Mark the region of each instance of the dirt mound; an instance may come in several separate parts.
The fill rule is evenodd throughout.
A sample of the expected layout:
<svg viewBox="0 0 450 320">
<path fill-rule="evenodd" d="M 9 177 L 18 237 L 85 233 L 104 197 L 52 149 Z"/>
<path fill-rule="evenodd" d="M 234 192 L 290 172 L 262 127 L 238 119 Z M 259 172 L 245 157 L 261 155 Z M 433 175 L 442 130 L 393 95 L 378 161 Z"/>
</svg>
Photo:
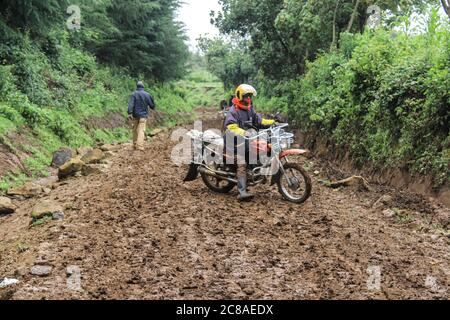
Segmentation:
<svg viewBox="0 0 450 320">
<path fill-rule="evenodd" d="M 33 145 L 25 136 L 15 132 L 11 132 L 4 137 L 1 137 L 0 142 L 0 178 L 6 174 L 11 171 L 19 169 L 25 172 L 25 173 L 29 173 L 21 162 L 29 156 L 29 154 L 21 149 L 21 146 Z M 13 143 L 15 147 L 10 144 Z"/>
<path fill-rule="evenodd" d="M 424 214 L 434 214 L 434 208 L 430 207 L 430 203 L 421 195 L 417 194 L 411 194 L 404 192 L 396 192 L 394 195 L 394 203 L 396 208 L 403 209 L 407 209 L 415 211 Z"/>
<path fill-rule="evenodd" d="M 370 167 L 370 164 L 358 165 L 351 156 L 349 151 L 344 149 L 340 149 L 331 141 L 325 138 L 312 133 L 306 134 L 297 129 L 296 134 L 296 141 L 306 148 L 312 151 L 314 156 L 320 160 L 329 179 L 334 178 L 338 180 L 346 178 L 351 174 L 364 176 L 367 179 L 376 184 L 391 187 L 391 190 L 397 189 L 405 191 L 408 193 L 418 194 L 422 197 L 431 197 L 435 198 L 446 206 L 450 207 L 450 185 L 447 184 L 436 186 L 432 175 L 422 175 L 418 174 L 414 175 L 404 169 L 394 167 L 382 169 Z"/>
<path fill-rule="evenodd" d="M 331 189 L 319 183 L 320 176 L 315 178 L 313 196 L 303 206 L 285 202 L 274 188 L 268 186 L 252 190 L 257 196 L 252 203 L 237 203 L 235 191 L 228 195 L 213 194 L 199 181 L 187 184 L 182 183 L 185 171 L 171 163 L 170 157 L 173 146 L 169 133 L 162 133 L 152 139 L 143 153 L 134 153 L 129 145 L 124 145 L 111 159 L 111 169 L 102 175 L 67 179 L 43 198 L 24 200 L 15 214 L 0 219 L 0 277 L 17 277 L 21 282 L 0 296 L 15 299 L 250 299 L 448 299 L 450 282 L 448 262 L 450 258 L 449 238 L 385 217 L 382 212 L 372 210 L 371 205 L 380 193 L 362 192 L 346 189 Z M 29 228 L 29 214 L 36 203 L 43 199 L 50 199 L 64 206 L 65 219 L 61 221 L 52 221 L 37 227 Z M 425 210 L 426 204 L 402 196 L 396 204 Z M 43 276 L 30 275 L 30 270 L 35 264 L 49 271 Z M 321 170 L 320 163 L 315 163 L 309 170 Z"/>
<path fill-rule="evenodd" d="M 22 165 L 20 159 L 14 154 L 10 152 L 9 148 L 8 148 L 4 145 L 0 144 L 0 176 L 3 176 L 8 172 L 16 169 Z"/>
</svg>

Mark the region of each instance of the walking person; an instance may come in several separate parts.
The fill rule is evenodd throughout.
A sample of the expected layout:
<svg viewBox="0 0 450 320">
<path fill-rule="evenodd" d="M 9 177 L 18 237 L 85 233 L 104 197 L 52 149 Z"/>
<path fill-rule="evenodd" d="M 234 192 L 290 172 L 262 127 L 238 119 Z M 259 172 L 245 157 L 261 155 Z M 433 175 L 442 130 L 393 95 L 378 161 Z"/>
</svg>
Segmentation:
<svg viewBox="0 0 450 320">
<path fill-rule="evenodd" d="M 128 108 L 128 119 L 133 121 L 133 146 L 134 150 L 143 151 L 144 147 L 145 131 L 147 122 L 149 115 L 149 109 L 155 110 L 155 105 L 154 100 L 151 95 L 144 90 L 144 85 L 142 81 L 137 82 L 137 89 L 132 95 L 129 101 Z"/>
</svg>

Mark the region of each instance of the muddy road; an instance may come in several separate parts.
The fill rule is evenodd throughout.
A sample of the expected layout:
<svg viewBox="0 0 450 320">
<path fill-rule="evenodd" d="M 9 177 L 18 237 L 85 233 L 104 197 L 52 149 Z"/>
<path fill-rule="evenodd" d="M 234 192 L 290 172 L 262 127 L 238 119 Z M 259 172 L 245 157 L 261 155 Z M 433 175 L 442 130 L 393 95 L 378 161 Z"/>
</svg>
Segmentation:
<svg viewBox="0 0 450 320">
<path fill-rule="evenodd" d="M 395 192 L 375 185 L 370 192 L 350 188 L 330 189 L 321 183 L 329 170 L 317 159 L 302 160 L 313 176 L 314 189 L 311 199 L 301 206 L 283 201 L 275 186 L 252 189 L 256 196 L 252 203 L 237 203 L 235 190 L 229 195 L 213 194 L 199 181 L 186 184 L 182 182 L 186 168 L 172 165 L 170 155 L 175 143 L 170 141 L 170 135 L 167 131 L 151 139 L 143 153 L 134 153 L 129 145 L 123 145 L 110 159 L 112 167 L 104 174 L 73 178 L 58 184 L 48 195 L 16 202 L 19 208 L 13 215 L 0 217 L 0 278 L 18 278 L 20 283 L 0 289 L 0 297 L 4 299 L 448 299 L 450 295 L 450 239 L 439 232 L 433 221 L 437 205 L 411 195 L 393 194 L 402 214 L 386 215 L 387 208 L 373 208 L 374 202 L 383 195 Z M 30 228 L 30 213 L 34 205 L 44 199 L 52 199 L 64 206 L 65 219 Z M 49 266 L 43 277 L 31 274 L 32 266 Z"/>
</svg>

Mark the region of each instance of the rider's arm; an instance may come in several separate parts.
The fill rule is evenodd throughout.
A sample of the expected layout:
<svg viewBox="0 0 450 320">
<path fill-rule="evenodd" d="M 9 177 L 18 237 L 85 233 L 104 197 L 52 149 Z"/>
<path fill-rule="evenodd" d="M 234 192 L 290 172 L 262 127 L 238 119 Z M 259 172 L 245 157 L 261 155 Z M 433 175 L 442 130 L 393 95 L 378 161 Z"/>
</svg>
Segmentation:
<svg viewBox="0 0 450 320">
<path fill-rule="evenodd" d="M 256 114 L 255 112 L 256 116 L 255 118 L 257 122 L 256 126 L 260 128 L 270 127 L 271 125 L 275 124 L 275 120 L 264 119 L 260 114 Z"/>
<path fill-rule="evenodd" d="M 261 125 L 264 126 L 270 126 L 275 124 L 275 120 L 264 119 L 264 117 L 261 122 Z"/>
<path fill-rule="evenodd" d="M 227 129 L 237 135 L 241 136 L 245 136 L 246 132 L 244 129 L 240 128 L 238 124 L 229 124 L 227 127 Z"/>
<path fill-rule="evenodd" d="M 239 124 L 238 123 L 237 117 L 234 112 L 229 112 L 226 118 L 225 123 L 225 127 L 231 132 L 236 135 L 243 136 L 245 136 L 246 132 L 244 129 L 240 128 Z"/>
</svg>

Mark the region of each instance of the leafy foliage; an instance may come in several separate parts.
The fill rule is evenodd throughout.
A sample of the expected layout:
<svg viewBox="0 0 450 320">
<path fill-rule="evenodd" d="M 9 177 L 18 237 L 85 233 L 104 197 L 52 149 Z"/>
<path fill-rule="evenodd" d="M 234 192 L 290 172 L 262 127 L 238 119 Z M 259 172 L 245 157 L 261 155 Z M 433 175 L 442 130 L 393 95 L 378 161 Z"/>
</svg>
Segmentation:
<svg viewBox="0 0 450 320">
<path fill-rule="evenodd" d="M 447 23 L 435 28 L 430 25 L 436 21 L 431 20 L 428 34 L 409 36 L 403 33 L 378 30 L 374 33 L 367 32 L 361 35 L 346 34 L 342 36 L 341 44 L 342 48 L 353 48 L 350 53 L 343 50 L 320 55 L 314 62 L 308 64 L 307 74 L 291 82 L 285 93 L 291 99 L 287 108 L 290 114 L 304 130 L 312 131 L 330 138 L 339 146 L 350 150 L 355 159 L 362 165 L 369 162 L 379 167 L 398 166 L 410 169 L 414 172 L 435 174 L 437 185 L 448 181 L 450 177 L 450 107 L 450 98 L 448 89 L 450 85 L 450 53 L 449 49 L 450 34 Z"/>
<path fill-rule="evenodd" d="M 427 7 L 428 1 L 409 1 L 410 6 L 405 6 L 405 2 L 387 1 L 375 1 L 383 10 L 382 24 L 373 30 L 365 27 L 367 17 L 366 9 L 373 2 L 324 0 L 316 1 L 258 1 L 222 0 L 224 12 L 216 17 L 216 24 L 232 39 L 246 39 L 234 45 L 216 39 L 205 46 L 202 42 L 211 71 L 226 84 L 240 84 L 239 69 L 223 65 L 223 61 L 233 61 L 234 54 L 238 61 L 252 60 L 255 66 L 246 79 L 252 79 L 260 94 L 255 102 L 259 110 L 287 112 L 301 129 L 329 139 L 338 149 L 347 151 L 361 165 L 370 164 L 378 168 L 399 167 L 407 169 L 412 173 L 433 174 L 437 185 L 450 182 L 450 93 L 450 34 L 449 21 L 439 16 L 437 7 Z M 422 22 L 412 24 L 408 14 L 413 11 L 423 12 Z M 336 31 L 336 42 L 333 47 L 333 23 Z M 397 10 L 398 3 L 403 10 Z"/>
<path fill-rule="evenodd" d="M 214 39 L 200 38 L 199 43 L 199 47 L 205 54 L 208 67 L 211 72 L 217 76 L 224 84 L 227 89 L 231 89 L 242 83 L 252 82 L 249 80 L 255 75 L 256 71 L 253 61 L 247 49 L 247 44 L 242 40 L 235 45 L 218 38 Z"/>
<path fill-rule="evenodd" d="M 174 20 L 174 12 L 179 6 L 178 0 L 107 0 L 94 4 L 88 0 L 84 0 L 81 7 L 86 16 L 81 34 L 76 34 L 77 40 L 81 42 L 103 62 L 118 66 L 126 66 L 134 76 L 144 75 L 149 78 L 165 81 L 183 76 L 188 55 L 187 47 L 184 41 L 183 26 Z"/>
<path fill-rule="evenodd" d="M 8 0 L 0 0 L 0 20 L 10 27 L 24 31 L 28 31 L 37 36 L 45 35 L 49 28 L 55 24 L 63 22 L 65 15 L 65 10 L 69 5 L 69 1 L 65 0 L 48 0 L 44 1 L 38 0 L 16 0 L 12 1 Z"/>
<path fill-rule="evenodd" d="M 91 145 L 97 142 L 123 141 L 129 138 L 130 131 L 125 121 L 129 96 L 135 89 L 137 79 L 144 80 L 148 91 L 155 97 L 158 111 L 165 115 L 164 119 L 158 119 L 161 125 L 175 124 L 182 119 L 190 119 L 194 107 L 212 104 L 212 95 L 222 95 L 222 86 L 218 80 L 203 70 L 197 69 L 184 80 L 177 80 L 188 71 L 187 62 L 191 57 L 187 51 L 181 25 L 173 19 L 179 1 L 149 0 L 145 1 L 83 0 L 71 2 L 80 6 L 82 14 L 82 29 L 76 32 L 67 30 L 65 23 L 66 2 L 58 0 L 48 1 L 0 1 L 0 104 L 0 143 L 15 153 L 29 156 L 22 160 L 22 167 L 0 178 L 0 190 L 7 189 L 32 177 L 45 175 L 53 153 L 62 146 L 75 147 Z M 119 120 L 116 128 L 106 129 L 89 125 L 89 120 L 103 118 L 112 114 Z M 14 140 L 16 134 L 25 139 L 25 143 Z M 116 114 L 122 114 L 124 120 L 122 124 Z M 16 8 L 14 2 L 20 4 L 22 8 Z M 17 22 L 14 17 L 22 17 Z"/>
<path fill-rule="evenodd" d="M 291 0 L 282 1 L 276 0 L 221 0 L 223 11 L 218 13 L 214 18 L 215 24 L 219 27 L 223 34 L 250 38 L 249 48 L 258 69 L 262 70 L 266 77 L 277 80 L 282 79 L 289 79 L 305 72 L 306 61 L 314 60 L 320 51 L 329 49 L 337 40 L 337 36 L 344 31 L 357 32 L 363 32 L 368 17 L 367 10 L 370 5 L 379 5 L 383 10 L 387 10 L 394 17 L 387 20 L 395 20 L 395 17 L 401 16 L 410 11 L 423 9 L 426 3 L 435 3 L 435 0 L 400 0 L 396 1 L 336 0 L 309 0 L 305 1 Z M 335 32 L 335 38 L 333 34 L 333 28 Z"/>
</svg>

